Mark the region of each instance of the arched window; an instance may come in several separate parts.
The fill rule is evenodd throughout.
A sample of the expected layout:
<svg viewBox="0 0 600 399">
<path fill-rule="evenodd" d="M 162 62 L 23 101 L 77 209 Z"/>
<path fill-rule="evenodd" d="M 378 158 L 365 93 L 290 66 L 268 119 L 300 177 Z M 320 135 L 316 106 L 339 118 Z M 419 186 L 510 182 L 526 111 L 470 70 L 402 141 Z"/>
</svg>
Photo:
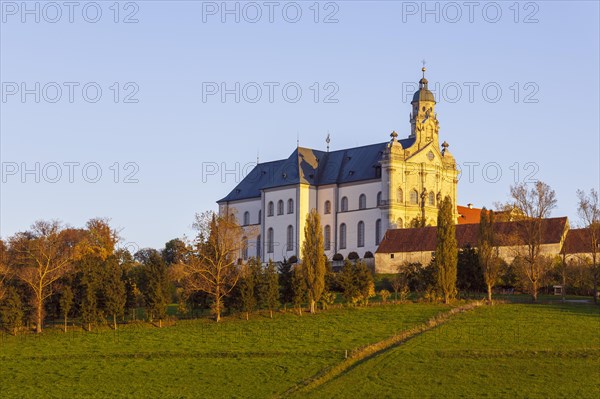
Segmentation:
<svg viewBox="0 0 600 399">
<path fill-rule="evenodd" d="M 261 235 L 258 235 L 257 238 L 256 256 L 258 258 L 262 257 L 261 256 Z"/>
<path fill-rule="evenodd" d="M 403 190 L 400 188 L 398 188 L 397 193 L 397 202 L 400 203 L 404 203 L 404 201 Z"/>
<path fill-rule="evenodd" d="M 262 212 L 260 209 L 258 212 L 258 224 L 261 224 L 262 222 Z"/>
<path fill-rule="evenodd" d="M 324 249 L 326 250 L 330 250 L 331 248 L 331 229 L 330 225 L 326 225 L 324 228 Z"/>
<path fill-rule="evenodd" d="M 294 237 L 293 226 L 289 225 L 287 228 L 287 235 L 286 250 L 288 251 L 292 251 L 294 248 Z"/>
<path fill-rule="evenodd" d="M 428 196 L 428 201 L 430 206 L 435 206 L 435 194 L 432 192 L 430 192 Z"/>
<path fill-rule="evenodd" d="M 398 218 L 396 224 L 396 228 L 403 228 L 403 220 L 402 218 Z"/>
<path fill-rule="evenodd" d="M 357 246 L 360 247 L 364 247 L 365 243 L 365 237 L 364 235 L 365 231 L 364 227 L 364 223 L 363 221 L 359 221 L 357 227 Z"/>
<path fill-rule="evenodd" d="M 348 198 L 344 196 L 341 200 L 341 211 L 344 212 L 348 211 Z"/>
<path fill-rule="evenodd" d="M 376 245 L 379 245 L 381 241 L 381 226 L 382 222 L 381 219 L 377 219 L 375 229 L 375 241 Z"/>
<path fill-rule="evenodd" d="M 288 202 L 288 206 L 287 213 L 289 214 L 293 214 L 294 212 L 294 203 L 293 199 L 289 199 Z"/>
<path fill-rule="evenodd" d="M 244 261 L 248 259 L 248 240 L 246 236 L 245 235 L 242 239 L 242 257 Z"/>
<path fill-rule="evenodd" d="M 243 221 L 244 226 L 246 226 L 250 224 L 250 215 L 248 211 L 247 210 L 244 214 Z"/>
<path fill-rule="evenodd" d="M 383 205 L 382 200 L 382 192 L 378 192 L 377 195 L 377 206 L 381 206 Z"/>
<path fill-rule="evenodd" d="M 346 224 L 342 223 L 340 226 L 340 233 L 339 231 L 340 239 L 340 249 L 345 249 L 346 247 Z"/>
<path fill-rule="evenodd" d="M 267 211 L 267 215 L 269 216 L 273 216 L 274 214 L 274 204 L 271 200 L 268 204 Z"/>
<path fill-rule="evenodd" d="M 273 228 L 269 228 L 267 234 L 267 253 L 273 254 L 272 253 L 274 252 L 274 243 L 273 241 L 274 237 L 274 233 Z"/>
<path fill-rule="evenodd" d="M 331 203 L 328 199 L 324 204 L 324 213 L 326 214 L 330 214 L 331 212 Z"/>
<path fill-rule="evenodd" d="M 419 195 L 417 191 L 416 190 L 412 190 L 410 193 L 410 204 L 413 205 L 418 205 L 419 201 L 418 200 Z"/>
<path fill-rule="evenodd" d="M 277 214 L 279 215 L 283 215 L 284 211 L 284 204 L 283 200 L 279 200 L 278 202 L 277 209 Z"/>
<path fill-rule="evenodd" d="M 366 196 L 365 194 L 361 194 L 359 197 L 359 209 L 366 209 Z"/>
</svg>

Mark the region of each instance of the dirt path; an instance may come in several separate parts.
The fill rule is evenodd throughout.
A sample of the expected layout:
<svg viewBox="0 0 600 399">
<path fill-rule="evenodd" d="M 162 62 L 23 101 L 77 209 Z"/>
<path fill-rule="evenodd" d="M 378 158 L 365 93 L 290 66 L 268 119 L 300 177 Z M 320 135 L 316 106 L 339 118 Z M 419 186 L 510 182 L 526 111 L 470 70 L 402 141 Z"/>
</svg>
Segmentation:
<svg viewBox="0 0 600 399">
<path fill-rule="evenodd" d="M 441 325 L 451 319 L 454 315 L 472 310 L 484 304 L 484 301 L 475 301 L 452 309 L 449 311 L 437 314 L 424 323 L 416 326 L 399 334 L 386 339 L 366 346 L 354 352 L 346 359 L 342 362 L 338 364 L 325 369 L 310 378 L 299 383 L 277 397 L 288 397 L 295 394 L 306 393 L 332 380 L 345 373 L 364 362 L 379 355 L 384 352 Z"/>
</svg>

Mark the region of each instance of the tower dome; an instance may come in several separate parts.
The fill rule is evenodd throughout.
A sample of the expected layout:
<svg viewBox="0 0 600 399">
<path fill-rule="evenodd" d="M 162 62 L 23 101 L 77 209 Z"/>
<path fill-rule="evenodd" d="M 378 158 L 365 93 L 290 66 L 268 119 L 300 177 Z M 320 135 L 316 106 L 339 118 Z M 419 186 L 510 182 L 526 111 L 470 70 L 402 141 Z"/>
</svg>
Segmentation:
<svg viewBox="0 0 600 399">
<path fill-rule="evenodd" d="M 414 93 L 413 98 L 411 104 L 413 104 L 416 102 L 429 101 L 435 103 L 435 99 L 433 94 L 428 88 L 428 81 L 425 77 L 424 74 L 426 70 L 424 66 L 422 69 L 423 74 L 423 78 L 419 82 L 419 89 Z"/>
</svg>

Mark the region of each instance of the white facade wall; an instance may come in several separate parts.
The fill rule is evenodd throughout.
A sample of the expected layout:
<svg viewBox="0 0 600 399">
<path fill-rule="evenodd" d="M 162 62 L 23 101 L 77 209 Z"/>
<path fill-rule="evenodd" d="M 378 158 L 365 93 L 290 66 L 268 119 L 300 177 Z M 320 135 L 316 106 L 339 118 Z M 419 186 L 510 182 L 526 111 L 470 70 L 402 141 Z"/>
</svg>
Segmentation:
<svg viewBox="0 0 600 399">
<path fill-rule="evenodd" d="M 337 252 L 345 257 L 351 252 L 357 252 L 361 258 L 368 251 L 375 253 L 377 248 L 376 239 L 376 221 L 382 218 L 382 211 L 377 205 L 377 194 L 383 190 L 380 179 L 337 186 L 333 185 L 314 187 L 307 185 L 289 186 L 264 190 L 261 197 L 221 204 L 220 213 L 234 213 L 239 224 L 244 227 L 248 241 L 248 257 L 261 255 L 262 260 L 284 261 L 292 256 L 301 257 L 301 247 L 304 237 L 304 227 L 307 214 L 314 208 L 319 212 L 323 229 L 330 225 L 331 233 L 330 249 L 324 252 L 330 259 Z M 364 224 L 364 246 L 358 247 L 358 224 L 361 220 Z M 342 223 L 346 223 L 346 248 L 340 248 L 340 227 Z M 293 242 L 290 250 L 287 244 L 287 226 L 293 226 Z M 269 252 L 268 234 L 269 228 L 273 228 L 273 252 Z M 361 194 L 366 195 L 366 209 L 359 209 L 359 199 Z M 344 196 L 348 199 L 348 211 L 341 212 L 341 201 Z M 244 226 L 244 212 L 249 212 L 250 222 L 249 226 Z M 293 213 L 288 213 L 288 202 L 291 198 L 294 203 Z M 278 203 L 281 199 L 284 207 L 282 216 L 278 214 Z M 274 214 L 270 217 L 268 210 L 269 202 L 273 202 Z M 325 213 L 325 204 L 328 200 L 331 205 L 331 213 Z M 381 238 L 383 237 L 385 224 L 382 220 Z M 263 220 L 258 221 L 259 211 Z M 260 251 L 256 252 L 259 245 Z"/>
<path fill-rule="evenodd" d="M 376 273 L 398 273 L 398 268 L 408 263 L 419 263 L 422 265 L 427 265 L 430 263 L 434 253 L 433 251 L 416 251 L 412 252 L 379 253 L 375 254 L 375 269 Z M 527 246 L 499 246 L 499 257 L 508 263 L 513 261 L 517 254 L 523 254 L 527 252 Z M 540 254 L 544 256 L 554 257 L 560 255 L 560 251 L 562 247 L 562 242 L 557 243 L 541 244 L 540 249 Z"/>
<path fill-rule="evenodd" d="M 381 219 L 380 241 L 390 226 L 394 226 L 400 214 L 407 224 L 411 217 L 420 214 L 420 206 L 408 206 L 409 189 L 405 190 L 403 204 L 390 201 L 390 185 L 395 196 L 397 182 L 406 175 L 403 168 L 395 168 L 388 171 L 384 169 L 382 178 L 338 185 L 334 184 L 315 187 L 307 184 L 290 185 L 263 190 L 260 198 L 235 201 L 220 205 L 220 212 L 234 212 L 240 225 L 244 224 L 244 214 L 247 210 L 250 214 L 250 225 L 245 227 L 249 246 L 248 257 L 260 255 L 263 261 L 282 261 L 293 256 L 301 258 L 301 248 L 304 237 L 304 227 L 307 214 L 314 208 L 318 210 L 323 228 L 330 225 L 331 233 L 330 249 L 324 250 L 328 259 L 339 253 L 346 258 L 350 252 L 356 252 L 362 259 L 367 251 L 375 254 L 378 246 L 376 242 L 376 222 Z M 395 268 L 400 259 L 404 261 L 410 259 L 400 255 L 399 259 L 380 259 L 379 262 L 385 270 Z M 364 224 L 364 246 L 358 246 L 358 225 L 361 220 Z M 346 245 L 343 249 L 340 244 L 340 228 L 343 223 L 346 227 Z M 273 228 L 273 250 L 269 252 L 268 231 Z M 366 209 L 359 209 L 359 200 L 362 193 L 366 196 Z M 288 226 L 292 226 L 293 234 L 291 247 L 287 246 L 288 234 Z M 437 212 L 437 207 L 426 205 L 426 214 L 431 215 Z M 417 255 L 418 261 L 425 262 L 431 253 Z M 348 211 L 342 211 L 342 200 L 345 196 L 348 201 Z M 278 203 L 283 200 L 283 215 L 278 215 Z M 294 208 L 292 213 L 288 213 L 288 202 L 293 199 Z M 423 173 L 418 176 L 426 176 L 427 182 L 434 177 L 432 173 Z M 328 200 L 331 205 L 331 213 L 325 213 L 325 205 Z M 269 216 L 269 202 L 273 202 L 274 214 Z M 381 193 L 382 204 L 377 204 L 378 193 Z M 262 218 L 259 224 L 258 217 L 260 209 Z M 408 215 L 408 210 L 414 214 Z M 439 189 L 436 185 L 435 192 Z"/>
<path fill-rule="evenodd" d="M 255 257 L 259 254 L 258 249 L 260 244 L 259 240 L 261 233 L 261 224 L 259 217 L 262 208 L 261 198 L 246 199 L 248 200 L 233 201 L 226 205 L 221 204 L 219 208 L 220 214 L 233 214 L 236 218 L 237 223 L 244 228 L 244 235 L 247 241 L 247 257 Z M 244 214 L 248 212 L 249 219 L 247 224 L 244 223 Z M 241 251 L 239 257 L 243 259 L 245 254 Z"/>
<path fill-rule="evenodd" d="M 298 218 L 299 214 L 298 210 L 300 193 L 301 190 L 296 186 L 288 186 L 286 187 L 276 188 L 263 191 L 262 198 L 264 223 L 262 227 L 263 246 L 262 259 L 265 261 L 271 260 L 276 261 L 282 261 L 293 256 L 298 256 L 298 238 L 299 228 Z M 293 230 L 293 240 L 291 250 L 288 250 L 287 243 L 287 230 L 288 226 L 292 226 Z M 273 252 L 269 252 L 268 237 L 268 232 L 271 227 L 274 233 L 273 238 Z M 288 199 L 294 200 L 294 208 L 293 213 L 288 213 Z M 278 203 L 281 199 L 284 204 L 283 215 L 278 215 Z M 268 209 L 268 204 L 272 201 L 274 205 L 274 212 L 273 216 L 269 216 Z"/>
<path fill-rule="evenodd" d="M 331 234 L 330 249 L 325 249 L 325 254 L 330 260 L 336 252 L 336 235 L 337 231 L 336 224 L 337 226 L 336 201 L 338 189 L 336 185 L 328 185 L 326 186 L 320 186 L 316 191 L 315 206 L 321 217 L 321 224 L 325 230 L 325 226 L 330 226 Z M 331 204 L 330 213 L 325 214 L 325 204 L 328 200 Z"/>
<path fill-rule="evenodd" d="M 335 242 L 337 251 L 345 257 L 351 252 L 357 252 L 361 259 L 367 251 L 374 253 L 377 248 L 375 241 L 375 227 L 377 219 L 382 219 L 382 211 L 377 205 L 377 194 L 383 190 L 381 180 L 367 181 L 339 186 L 336 204 L 336 212 L 337 221 Z M 364 224 L 365 228 L 364 233 L 364 246 L 358 247 L 358 224 L 361 220 Z M 340 244 L 340 225 L 346 224 L 346 248 L 341 248 Z M 359 199 L 361 194 L 366 195 L 366 208 L 362 210 L 359 209 Z M 348 210 L 344 212 L 341 207 L 344 196 L 348 199 Z"/>
</svg>

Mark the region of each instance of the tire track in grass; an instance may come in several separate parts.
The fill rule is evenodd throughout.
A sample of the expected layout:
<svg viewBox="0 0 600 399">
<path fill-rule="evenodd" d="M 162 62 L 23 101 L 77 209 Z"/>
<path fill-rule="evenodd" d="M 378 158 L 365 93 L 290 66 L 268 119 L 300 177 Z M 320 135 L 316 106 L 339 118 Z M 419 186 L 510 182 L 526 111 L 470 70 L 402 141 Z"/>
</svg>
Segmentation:
<svg viewBox="0 0 600 399">
<path fill-rule="evenodd" d="M 434 316 L 425 322 L 393 336 L 361 348 L 351 354 L 347 359 L 336 365 L 326 368 L 310 378 L 299 383 L 275 398 L 289 397 L 291 395 L 299 393 L 307 393 L 351 370 L 364 362 L 369 360 L 377 356 L 422 334 L 445 323 L 457 314 L 472 310 L 483 305 L 484 301 L 475 301 L 464 305 L 453 308 L 446 312 L 439 313 Z"/>
</svg>

